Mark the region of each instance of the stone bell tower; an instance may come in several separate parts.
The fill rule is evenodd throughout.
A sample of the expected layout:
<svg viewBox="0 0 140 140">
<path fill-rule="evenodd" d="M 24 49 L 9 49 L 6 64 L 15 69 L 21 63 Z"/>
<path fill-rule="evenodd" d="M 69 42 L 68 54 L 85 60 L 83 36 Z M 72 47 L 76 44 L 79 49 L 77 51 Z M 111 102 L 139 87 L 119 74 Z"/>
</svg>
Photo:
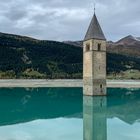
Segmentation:
<svg viewBox="0 0 140 140">
<path fill-rule="evenodd" d="M 83 62 L 83 76 L 84 86 L 83 88 L 84 92 L 82 92 L 86 95 L 93 96 L 98 96 L 106 95 L 106 39 L 98 21 L 95 12 L 94 15 L 92 19 L 89 27 L 84 40 L 83 47 L 83 57 L 84 55 Z"/>
</svg>

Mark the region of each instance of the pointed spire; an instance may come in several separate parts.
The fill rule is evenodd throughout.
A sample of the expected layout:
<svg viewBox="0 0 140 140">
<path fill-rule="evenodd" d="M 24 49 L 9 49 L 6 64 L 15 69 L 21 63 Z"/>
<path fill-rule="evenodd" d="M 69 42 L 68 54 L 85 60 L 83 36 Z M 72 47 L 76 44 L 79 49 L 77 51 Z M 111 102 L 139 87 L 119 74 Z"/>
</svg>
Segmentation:
<svg viewBox="0 0 140 140">
<path fill-rule="evenodd" d="M 95 12 L 94 11 L 94 15 L 92 19 L 89 27 L 84 40 L 95 39 L 106 40 L 106 39 L 102 30 L 96 16 Z M 95 11 L 95 8 L 94 9 Z"/>
</svg>

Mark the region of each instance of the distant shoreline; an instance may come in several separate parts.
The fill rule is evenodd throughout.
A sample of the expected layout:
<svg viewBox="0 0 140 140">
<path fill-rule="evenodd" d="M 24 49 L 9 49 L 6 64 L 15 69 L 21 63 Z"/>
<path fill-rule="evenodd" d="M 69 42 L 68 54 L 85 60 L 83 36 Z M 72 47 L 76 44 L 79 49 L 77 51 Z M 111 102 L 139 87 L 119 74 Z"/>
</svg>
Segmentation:
<svg viewBox="0 0 140 140">
<path fill-rule="evenodd" d="M 10 87 L 8 88 L 20 87 L 31 88 L 48 87 L 82 87 L 83 85 L 83 80 L 81 79 L 77 80 L 79 79 L 72 79 L 74 80 L 66 79 L 51 80 L 43 79 L 45 80 L 34 79 L 36 80 L 32 79 L 26 80 L 27 79 L 21 80 L 23 79 L 1 79 L 0 82 L 0 88 L 6 88 Z M 140 88 L 140 80 L 107 80 L 107 87 L 112 88 Z"/>
</svg>

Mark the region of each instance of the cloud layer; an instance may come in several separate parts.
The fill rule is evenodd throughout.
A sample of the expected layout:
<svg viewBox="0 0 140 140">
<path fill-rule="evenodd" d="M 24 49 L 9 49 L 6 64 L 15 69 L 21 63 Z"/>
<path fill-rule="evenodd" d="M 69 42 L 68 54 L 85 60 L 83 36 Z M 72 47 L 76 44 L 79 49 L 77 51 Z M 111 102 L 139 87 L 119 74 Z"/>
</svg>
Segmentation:
<svg viewBox="0 0 140 140">
<path fill-rule="evenodd" d="M 6 0 L 0 0 L 0 6 L 1 4 L 0 13 L 0 32 L 12 33 L 34 37 L 39 39 L 54 40 L 79 40 L 83 39 L 87 29 L 90 21 L 93 14 L 93 1 L 89 0 L 78 0 L 74 1 L 70 0 L 10 0 L 12 1 Z M 96 13 L 101 25 L 108 40 L 116 40 L 124 36 L 131 34 L 135 36 L 140 36 L 140 29 L 139 31 L 140 23 L 140 17 L 139 19 L 140 7 L 139 9 L 140 1 L 138 0 L 133 0 L 135 1 L 129 0 L 99 0 L 96 3 Z"/>
</svg>

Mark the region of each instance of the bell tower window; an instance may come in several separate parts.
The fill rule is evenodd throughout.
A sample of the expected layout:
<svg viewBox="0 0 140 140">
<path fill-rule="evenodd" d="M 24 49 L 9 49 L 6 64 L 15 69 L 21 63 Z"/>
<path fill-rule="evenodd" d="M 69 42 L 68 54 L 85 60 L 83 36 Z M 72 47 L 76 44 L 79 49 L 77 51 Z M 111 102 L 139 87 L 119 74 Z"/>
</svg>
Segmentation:
<svg viewBox="0 0 140 140">
<path fill-rule="evenodd" d="M 90 51 L 90 44 L 86 44 L 86 51 Z"/>
<path fill-rule="evenodd" d="M 101 43 L 99 43 L 98 46 L 98 51 L 101 51 Z"/>
<path fill-rule="evenodd" d="M 101 84 L 100 86 L 101 90 L 103 86 Z"/>
<path fill-rule="evenodd" d="M 101 83 L 100 88 L 101 92 L 103 92 L 103 85 Z"/>
</svg>

